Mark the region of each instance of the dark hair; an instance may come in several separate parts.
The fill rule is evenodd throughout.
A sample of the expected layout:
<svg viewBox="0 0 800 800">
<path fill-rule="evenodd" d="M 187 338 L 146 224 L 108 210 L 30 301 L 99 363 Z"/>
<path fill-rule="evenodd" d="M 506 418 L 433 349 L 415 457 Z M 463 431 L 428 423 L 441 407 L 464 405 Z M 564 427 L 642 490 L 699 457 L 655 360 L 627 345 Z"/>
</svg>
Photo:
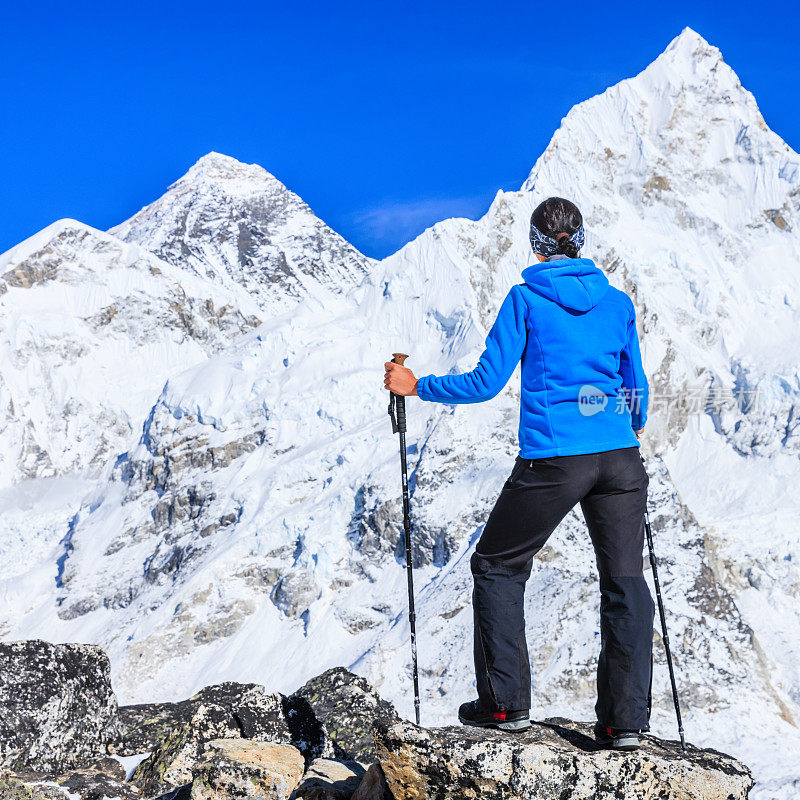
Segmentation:
<svg viewBox="0 0 800 800">
<path fill-rule="evenodd" d="M 558 239 L 558 246 L 556 252 L 575 259 L 578 255 L 578 248 L 568 237 L 575 233 L 583 224 L 582 216 L 576 205 L 570 201 L 559 197 L 549 197 L 537 206 L 531 217 L 531 225 L 536 227 L 541 233 L 554 239 Z M 558 234 L 568 234 L 559 238 Z"/>
</svg>

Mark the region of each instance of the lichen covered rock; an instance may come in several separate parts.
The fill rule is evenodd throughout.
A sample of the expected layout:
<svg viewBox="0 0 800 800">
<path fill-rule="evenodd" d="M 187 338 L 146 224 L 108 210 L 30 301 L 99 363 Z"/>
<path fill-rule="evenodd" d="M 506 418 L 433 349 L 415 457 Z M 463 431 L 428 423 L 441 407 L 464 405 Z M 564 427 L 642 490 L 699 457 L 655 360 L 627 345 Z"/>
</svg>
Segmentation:
<svg viewBox="0 0 800 800">
<path fill-rule="evenodd" d="M 261 741 L 294 745 L 307 754 L 291 721 L 287 717 L 286 697 L 278 693 L 267 693 L 263 687 L 256 686 L 238 698 L 231 706 L 232 711 L 241 730 L 241 735 L 245 738 Z"/>
<path fill-rule="evenodd" d="M 99 648 L 80 645 L 55 645 L 34 641 L 0 645 L 0 751 L 7 765 L 0 764 L 0 800 L 151 800 L 231 800 L 250 798 L 308 800 L 551 800 L 745 800 L 753 783 L 749 770 L 733 758 L 713 750 L 690 747 L 684 753 L 678 744 L 646 736 L 639 752 L 623 753 L 602 749 L 594 742 L 591 725 L 557 718 L 535 723 L 530 730 L 514 735 L 498 731 L 459 727 L 422 728 L 400 719 L 392 705 L 382 700 L 367 681 L 340 666 L 312 679 L 292 695 L 270 694 L 259 684 L 226 683 L 207 687 L 183 702 L 123 707 L 122 728 L 108 678 L 108 660 Z M 104 755 L 106 746 L 109 752 L 139 752 L 153 748 L 127 783 L 122 765 Z"/>
<path fill-rule="evenodd" d="M 94 645 L 72 644 L 53 644 L 39 640 L 0 643 L 0 765 L 15 771 L 36 771 L 57 773 L 86 764 L 104 755 L 108 744 L 118 737 L 117 703 L 111 687 L 109 659 L 102 649 Z"/>
<path fill-rule="evenodd" d="M 10 772 L 0 772 L 0 800 L 106 800 L 137 800 L 141 796 L 137 787 L 125 781 L 125 770 L 119 762 L 110 758 L 104 758 L 87 767 L 69 771 L 60 775 L 37 772 L 14 773 Z"/>
<path fill-rule="evenodd" d="M 555 719 L 533 724 L 530 730 L 513 735 L 494 730 L 453 727 L 425 729 L 404 721 L 389 725 L 378 721 L 375 726 L 376 747 L 386 779 L 395 800 L 499 800 L 568 798 L 572 800 L 641 800 L 646 797 L 661 800 L 745 800 L 753 783 L 749 770 L 733 758 L 716 751 L 690 746 L 684 753 L 678 744 L 646 736 L 641 750 L 631 754 L 599 749 L 591 735 L 591 725 Z"/>
<path fill-rule="evenodd" d="M 335 667 L 312 679 L 290 696 L 289 701 L 299 706 L 301 700 L 306 701 L 324 729 L 326 735 L 334 744 L 335 755 L 369 764 L 375 759 L 372 732 L 372 721 L 378 718 L 389 723 L 398 722 L 400 718 L 392 704 L 382 699 L 368 681 L 342 667 Z"/>
<path fill-rule="evenodd" d="M 153 796 L 167 792 L 192 781 L 194 768 L 205 756 L 209 742 L 216 739 L 241 737 L 240 730 L 226 708 L 209 703 L 199 705 L 186 723 L 175 726 L 149 757 L 142 761 L 133 773 L 132 782 L 141 788 L 143 796 Z"/>
<path fill-rule="evenodd" d="M 291 735 L 283 718 L 282 699 L 281 694 L 268 694 L 261 685 L 226 682 L 204 688 L 186 700 L 170 703 L 151 703 L 119 707 L 119 714 L 122 730 L 119 740 L 112 745 L 110 751 L 120 755 L 131 755 L 154 750 L 176 728 L 187 724 L 200 706 L 209 704 L 228 710 L 231 724 L 238 727 L 243 737 L 290 743 Z"/>
</svg>

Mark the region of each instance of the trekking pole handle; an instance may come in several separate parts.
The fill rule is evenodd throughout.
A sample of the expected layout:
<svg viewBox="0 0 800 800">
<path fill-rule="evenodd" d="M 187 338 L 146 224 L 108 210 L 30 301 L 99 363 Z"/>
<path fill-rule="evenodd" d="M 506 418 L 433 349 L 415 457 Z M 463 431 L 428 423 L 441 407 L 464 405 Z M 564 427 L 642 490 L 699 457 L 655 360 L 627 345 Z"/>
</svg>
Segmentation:
<svg viewBox="0 0 800 800">
<path fill-rule="evenodd" d="M 392 393 L 391 398 L 395 406 L 396 412 L 396 427 L 398 432 L 405 433 L 407 429 L 406 424 L 405 399 L 403 396 Z M 408 354 L 400 353 L 393 353 L 392 362 L 396 363 L 403 367 L 406 358 L 408 358 Z"/>
</svg>

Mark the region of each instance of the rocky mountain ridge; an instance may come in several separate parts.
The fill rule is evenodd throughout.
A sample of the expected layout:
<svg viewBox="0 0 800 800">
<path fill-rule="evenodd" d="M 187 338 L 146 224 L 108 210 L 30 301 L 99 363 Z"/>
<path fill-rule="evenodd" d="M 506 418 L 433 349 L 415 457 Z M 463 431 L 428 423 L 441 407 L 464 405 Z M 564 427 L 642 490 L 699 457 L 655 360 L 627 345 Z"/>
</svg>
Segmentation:
<svg viewBox="0 0 800 800">
<path fill-rule="evenodd" d="M 577 800 L 606 800 L 644 797 L 745 800 L 753 782 L 747 767 L 725 754 L 647 737 L 636 754 L 602 750 L 586 732 L 590 726 L 549 719 L 518 735 L 472 728 L 423 728 L 400 720 L 395 710 L 363 679 L 339 667 L 316 677 L 288 697 L 267 693 L 263 686 L 228 683 L 208 687 L 181 703 L 118 707 L 108 679 L 108 659 L 99 648 L 72 644 L 54 645 L 39 640 L 0 645 L 0 796 L 5 800 L 22 797 L 38 800 L 125 798 L 180 798 L 226 800 L 269 797 L 278 800 L 407 800 L 424 797 L 440 800 L 479 796 L 510 800 L 568 796 Z M 136 764 L 127 774 L 119 755 Z"/>
</svg>

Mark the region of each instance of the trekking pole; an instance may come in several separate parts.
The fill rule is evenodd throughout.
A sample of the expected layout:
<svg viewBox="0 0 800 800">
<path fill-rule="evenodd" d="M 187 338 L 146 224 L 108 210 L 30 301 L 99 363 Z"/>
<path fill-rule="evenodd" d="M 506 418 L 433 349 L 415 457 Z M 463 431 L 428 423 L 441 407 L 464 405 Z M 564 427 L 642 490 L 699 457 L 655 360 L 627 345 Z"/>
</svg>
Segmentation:
<svg viewBox="0 0 800 800">
<path fill-rule="evenodd" d="M 405 397 L 394 393 L 390 391 L 390 397 L 388 411 L 392 424 L 392 433 L 399 433 L 402 482 L 403 522 L 405 541 L 407 579 L 408 585 L 410 634 L 412 657 L 414 701 L 416 724 L 420 725 L 420 699 L 419 695 L 414 596 L 410 509 L 407 473 L 406 446 L 405 436 L 406 430 Z M 408 354 L 393 353 L 392 362 L 403 365 Z"/>
<path fill-rule="evenodd" d="M 645 505 L 644 521 L 649 554 L 661 624 L 668 668 L 677 720 L 678 728 L 682 749 L 686 751 L 686 745 L 678 695 L 667 628 L 665 612 L 659 581 L 651 527 L 647 505 Z"/>
</svg>

